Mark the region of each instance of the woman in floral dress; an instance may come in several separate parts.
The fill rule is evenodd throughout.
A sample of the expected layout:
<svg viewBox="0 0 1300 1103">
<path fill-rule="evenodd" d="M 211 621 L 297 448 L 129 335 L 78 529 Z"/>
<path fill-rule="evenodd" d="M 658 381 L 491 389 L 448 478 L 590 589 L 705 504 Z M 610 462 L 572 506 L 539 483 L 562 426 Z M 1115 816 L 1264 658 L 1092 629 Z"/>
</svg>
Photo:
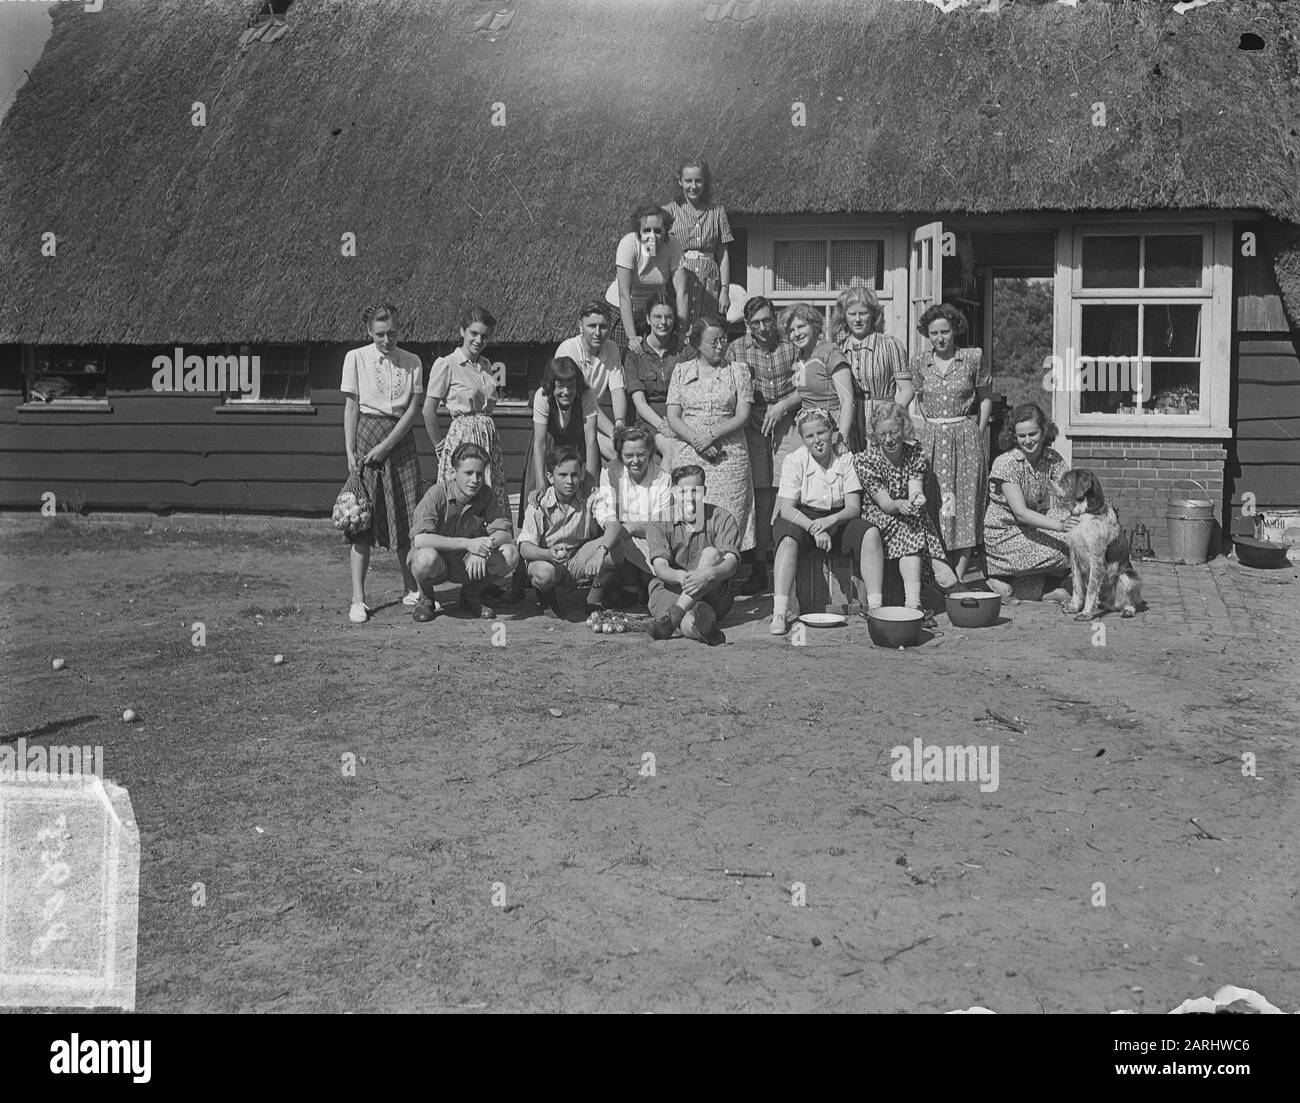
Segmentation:
<svg viewBox="0 0 1300 1103">
<path fill-rule="evenodd" d="M 957 578 L 946 562 L 945 550 L 922 490 L 929 474 L 922 446 L 913 437 L 913 422 L 903 407 L 893 403 L 876 406 L 868 423 L 869 444 L 855 456 L 855 467 L 862 487 L 863 519 L 871 526 L 864 540 L 862 558 L 868 610 L 882 605 L 885 560 L 897 560 L 904 584 L 906 606 L 921 609 L 921 588 L 925 582 L 933 580 L 944 590 L 957 584 Z"/>
<path fill-rule="evenodd" d="M 1063 580 L 1069 569 L 1069 553 L 1063 537 L 1077 522 L 1054 489 L 1069 466 L 1062 456 L 1051 447 L 1058 430 L 1036 403 L 1017 406 L 1008 417 L 999 442 L 1005 450 L 993 462 L 989 477 L 989 500 L 984 522 L 985 561 L 992 586 L 1007 597 L 1012 590 L 1006 579 L 1030 575 L 1044 575 L 1049 580 L 1044 597 L 1045 601 L 1064 597 Z"/>
<path fill-rule="evenodd" d="M 690 344 L 699 354 L 675 366 L 667 398 L 667 421 L 678 439 L 672 450 L 671 467 L 697 463 L 706 473 L 706 502 L 720 506 L 732 514 L 742 535 L 741 551 L 747 551 L 755 546 L 754 495 L 746 432 L 753 396 L 752 378 L 747 366 L 725 360 L 727 341 L 724 322 L 716 316 L 707 316 L 696 321 L 689 334 Z"/>
<path fill-rule="evenodd" d="M 939 490 L 939 531 L 949 555 L 955 557 L 954 569 L 959 580 L 964 578 L 972 550 L 979 543 L 987 488 L 987 463 L 983 436 L 992 412 L 991 373 L 983 368 L 981 349 L 956 347 L 967 326 L 963 314 L 949 303 L 930 307 L 921 317 L 918 330 L 931 341 L 932 349 L 913 360 L 911 374 L 916 393 L 915 404 L 922 423 L 919 440 Z"/>
<path fill-rule="evenodd" d="M 712 201 L 712 177 L 706 160 L 684 162 L 678 169 L 679 198 L 665 207 L 672 217 L 671 234 L 682 250 L 682 264 L 687 269 L 688 317 L 682 320 L 682 332 L 704 315 L 717 314 L 725 318 L 729 309 L 730 259 L 728 246 L 734 240 L 725 207 Z"/>
</svg>

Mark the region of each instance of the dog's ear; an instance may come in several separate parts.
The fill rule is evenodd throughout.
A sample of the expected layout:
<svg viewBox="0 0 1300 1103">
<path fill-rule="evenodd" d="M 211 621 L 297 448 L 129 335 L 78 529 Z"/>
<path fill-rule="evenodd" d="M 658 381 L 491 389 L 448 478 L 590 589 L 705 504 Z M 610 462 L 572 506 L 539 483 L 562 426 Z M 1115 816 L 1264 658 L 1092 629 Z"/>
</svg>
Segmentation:
<svg viewBox="0 0 1300 1103">
<path fill-rule="evenodd" d="M 1105 501 L 1103 490 L 1099 480 L 1093 472 L 1087 470 L 1085 474 L 1083 490 L 1087 498 L 1089 512 L 1100 512 L 1104 509 Z"/>
</svg>

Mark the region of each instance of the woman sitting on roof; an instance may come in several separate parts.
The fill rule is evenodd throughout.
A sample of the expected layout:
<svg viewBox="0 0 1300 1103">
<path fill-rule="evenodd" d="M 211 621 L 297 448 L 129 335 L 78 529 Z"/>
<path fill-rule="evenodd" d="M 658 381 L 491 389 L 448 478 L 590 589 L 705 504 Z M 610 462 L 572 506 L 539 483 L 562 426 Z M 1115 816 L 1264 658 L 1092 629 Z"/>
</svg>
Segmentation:
<svg viewBox="0 0 1300 1103">
<path fill-rule="evenodd" d="M 682 264 L 681 248 L 668 235 L 673 218 L 658 206 L 646 205 L 637 208 L 631 217 L 632 230 L 620 240 L 616 252 L 618 308 L 612 337 L 621 353 L 641 348 L 646 306 L 655 295 L 674 291 L 679 319 L 684 320 L 688 309 L 687 273 Z"/>
<path fill-rule="evenodd" d="M 670 217 L 670 233 L 681 249 L 683 267 L 686 271 L 688 298 L 687 315 L 680 320 L 684 332 L 696 319 L 709 314 L 727 315 L 729 306 L 730 258 L 728 246 L 734 240 L 725 208 L 712 200 L 712 176 L 706 160 L 687 160 L 678 168 L 678 199 L 664 207 Z"/>
</svg>

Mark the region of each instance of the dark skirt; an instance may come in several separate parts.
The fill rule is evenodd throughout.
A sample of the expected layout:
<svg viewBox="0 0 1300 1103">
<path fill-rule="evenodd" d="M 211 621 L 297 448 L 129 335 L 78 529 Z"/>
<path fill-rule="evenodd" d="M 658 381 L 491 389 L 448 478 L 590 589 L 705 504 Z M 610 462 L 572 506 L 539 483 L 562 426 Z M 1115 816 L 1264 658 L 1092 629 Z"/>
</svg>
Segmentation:
<svg viewBox="0 0 1300 1103">
<path fill-rule="evenodd" d="M 412 518 L 419 500 L 420 470 L 413 428 L 396 445 L 381 464 L 370 464 L 361 466 L 361 476 L 371 502 L 372 520 L 370 528 L 365 532 L 345 537 L 349 542 L 360 539 L 380 548 L 399 549 L 409 547 Z M 382 442 L 398 422 L 399 418 L 370 414 L 362 412 L 359 418 L 355 448 L 358 462 L 374 447 Z"/>
<path fill-rule="evenodd" d="M 837 530 L 831 529 L 832 552 L 851 557 L 856 566 L 862 541 L 870 525 L 859 517 L 841 523 Z M 789 537 L 794 540 L 800 552 L 811 551 L 816 547 L 815 539 L 808 530 L 789 521 L 783 517 L 778 517 L 773 526 L 772 540 L 774 546 L 779 548 L 782 538 Z M 800 505 L 796 507 L 802 515 L 811 520 L 828 517 L 841 510 L 824 510 L 808 506 Z"/>
</svg>

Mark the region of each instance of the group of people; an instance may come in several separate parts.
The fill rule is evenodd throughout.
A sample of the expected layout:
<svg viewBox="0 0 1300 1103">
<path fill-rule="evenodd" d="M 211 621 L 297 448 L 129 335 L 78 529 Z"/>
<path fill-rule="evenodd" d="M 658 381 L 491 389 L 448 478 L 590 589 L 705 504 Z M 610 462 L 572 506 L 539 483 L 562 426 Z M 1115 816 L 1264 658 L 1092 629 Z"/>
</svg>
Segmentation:
<svg viewBox="0 0 1300 1103">
<path fill-rule="evenodd" d="M 707 163 L 680 165 L 676 203 L 638 208 L 616 254 L 616 280 L 607 297 L 580 306 L 577 333 L 558 346 L 531 401 L 533 430 L 518 511 L 512 514 L 494 413 L 498 385 L 484 353 L 496 323 L 487 309 L 471 308 L 461 317 L 461 346 L 433 363 L 425 392 L 419 358 L 396 346 L 396 308 L 381 304 L 364 312 L 370 344 L 346 353 L 342 383 L 348 465 L 363 478 L 373 507 L 371 528 L 351 535 L 352 622 L 369 619 L 363 588 L 372 545 L 396 549 L 414 619 L 428 622 L 439 612 L 433 588 L 444 581 L 461 582 L 461 607 L 491 617 L 484 601 L 518 601 L 528 580 L 543 610 L 556 615 L 578 584 L 589 584 L 588 607 L 649 606 L 653 638 L 682 635 L 717 644 L 741 558 L 751 561 L 742 594 L 773 592 L 772 634 L 787 632 L 799 558 L 815 549 L 850 557 L 864 583 L 868 609 L 882 604 L 886 561 L 897 560 L 907 605 L 919 608 L 926 581 L 948 590 L 961 585 L 981 544 L 990 583 L 1008 593 L 1016 575 L 1064 576 L 1069 562 L 1063 535 L 1073 522 L 1052 491 L 1066 464 L 1050 446 L 1056 431 L 1037 405 L 1018 406 L 1003 429 L 1003 452 L 989 470 L 984 437 L 992 411 L 991 378 L 979 349 L 961 347 L 966 318 L 950 303 L 933 306 L 919 320 L 930 349 L 909 363 L 902 342 L 879 331 L 883 311 L 870 286 L 856 279 L 838 296 L 827 335 L 821 310 L 800 302 L 781 311 L 766 297 L 748 297 L 743 306 L 745 333 L 733 342 L 727 332 L 730 230 L 724 208 L 712 201 Z M 438 478 L 422 497 L 413 429 L 418 408 L 438 458 Z M 440 409 L 451 418 L 443 435 Z"/>
</svg>

